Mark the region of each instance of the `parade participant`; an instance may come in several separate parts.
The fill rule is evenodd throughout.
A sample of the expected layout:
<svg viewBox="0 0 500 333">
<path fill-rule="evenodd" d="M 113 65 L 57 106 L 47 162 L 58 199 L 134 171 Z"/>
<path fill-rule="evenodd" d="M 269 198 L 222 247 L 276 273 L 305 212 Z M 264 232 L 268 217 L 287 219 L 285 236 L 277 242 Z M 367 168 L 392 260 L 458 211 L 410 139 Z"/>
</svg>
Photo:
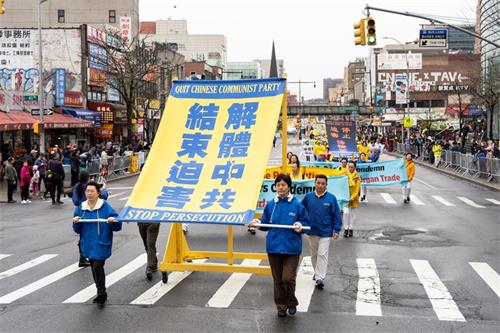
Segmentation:
<svg viewBox="0 0 500 333">
<path fill-rule="evenodd" d="M 368 161 L 369 147 L 368 148 L 366 140 L 363 140 L 361 144 L 357 146 L 358 150 L 358 154 L 364 153 L 365 159 L 365 161 Z"/>
<path fill-rule="evenodd" d="M 361 185 L 361 196 L 360 200 L 363 201 L 366 199 L 367 189 L 367 188 L 365 185 Z M 358 164 L 368 163 L 367 162 L 366 155 L 365 153 L 361 153 L 359 156 Z"/>
<path fill-rule="evenodd" d="M 31 175 L 29 169 L 28 161 L 24 161 L 21 169 L 20 176 L 21 198 L 21 203 L 23 204 L 32 203 L 29 199 L 29 189 L 31 182 Z"/>
<path fill-rule="evenodd" d="M 348 175 L 348 167 L 347 169 L 348 159 L 344 157 L 341 160 L 341 164 L 338 168 L 338 169 L 341 173 L 341 175 Z"/>
<path fill-rule="evenodd" d="M 291 162 L 291 158 L 294 154 L 292 152 L 288 152 L 287 155 L 287 159 L 289 165 Z"/>
<path fill-rule="evenodd" d="M 293 196 L 290 192 L 292 181 L 289 175 L 283 174 L 279 174 L 276 178 L 274 183 L 277 190 L 277 195 L 274 200 L 269 201 L 264 210 L 261 221 L 255 220 L 248 224 L 251 227 L 258 227 L 260 223 L 286 225 L 294 225 L 293 229 L 272 228 L 260 227 L 259 230 L 268 231 L 266 239 L 266 249 L 274 283 L 274 300 L 277 307 L 279 317 L 287 317 L 287 309 L 289 315 L 294 315 L 297 310 L 298 301 L 295 295 L 295 291 L 297 270 L 302 249 L 302 226 L 307 226 L 307 213 L 298 199 Z"/>
<path fill-rule="evenodd" d="M 153 273 L 156 273 L 158 269 L 158 261 L 156 253 L 156 243 L 158 236 L 160 227 L 160 223 L 142 222 L 137 223 L 140 235 L 144 245 L 147 255 L 146 278 L 151 281 Z"/>
<path fill-rule="evenodd" d="M 303 180 L 304 178 L 304 176 L 298 164 L 296 163 L 292 163 L 291 165 L 291 169 L 290 176 L 292 180 Z"/>
<path fill-rule="evenodd" d="M 294 163 L 296 163 L 300 169 L 300 162 L 299 158 L 296 154 L 292 154 L 290 158 L 289 163 L 290 165 Z"/>
<path fill-rule="evenodd" d="M 98 183 L 92 181 L 87 183 L 85 192 L 87 200 L 81 203 L 81 205 L 75 209 L 73 221 L 73 230 L 81 236 L 80 246 L 84 256 L 89 259 L 93 277 L 97 290 L 97 297 L 92 301 L 103 307 L 107 299 L 104 265 L 106 260 L 111 256 L 112 248 L 113 232 L 120 231 L 122 227 L 122 223 L 115 220 L 117 214 L 107 201 L 99 198 L 100 187 Z M 80 222 L 80 219 L 107 219 L 107 223 L 95 222 Z"/>
<path fill-rule="evenodd" d="M 5 171 L 5 177 L 7 181 L 7 191 L 8 203 L 13 203 L 17 202 L 13 199 L 13 193 L 17 186 L 17 180 L 18 178 L 16 170 L 13 165 L 14 161 L 14 158 L 10 157 L 9 157 L 6 164 Z"/>
<path fill-rule="evenodd" d="M 356 163 L 351 161 L 348 165 L 349 186 L 350 198 L 348 206 L 343 210 L 344 237 L 353 237 L 353 228 L 355 217 L 354 211 L 359 205 L 359 196 L 361 179 L 357 173 L 356 168 Z"/>
<path fill-rule="evenodd" d="M 412 180 L 413 180 L 415 172 L 415 164 L 413 160 L 413 156 L 411 153 L 407 153 L 405 162 L 407 175 L 408 182 L 404 184 L 402 189 L 404 198 L 404 203 L 409 203 L 410 201 L 410 196 Z"/>
<path fill-rule="evenodd" d="M 438 142 L 436 142 L 432 148 L 432 150 L 434 157 L 434 164 L 437 168 L 438 167 L 441 159 L 442 149 L 442 147 L 440 143 Z"/>
<path fill-rule="evenodd" d="M 318 142 L 317 140 L 313 149 L 314 154 L 317 161 L 322 162 L 325 160 L 326 146 L 319 139 Z"/>
<path fill-rule="evenodd" d="M 86 195 L 86 187 L 90 177 L 87 171 L 80 172 L 78 182 L 73 186 L 71 199 L 75 207 L 80 207 L 81 203 L 87 200 Z M 79 267 L 85 267 L 90 265 L 89 261 L 83 254 L 80 246 L 81 238 L 80 234 L 80 238 L 77 244 L 79 249 Z M 99 198 L 107 201 L 109 192 L 105 188 L 105 183 L 100 189 L 99 194 Z"/>
<path fill-rule="evenodd" d="M 307 193 L 302 202 L 308 214 L 308 220 L 312 230 L 307 233 L 310 247 L 312 264 L 314 269 L 314 274 L 315 284 L 318 289 L 323 289 L 325 281 L 327 269 L 330 240 L 332 238 L 337 240 L 342 226 L 339 208 L 336 197 L 332 194 L 326 191 L 328 178 L 325 175 L 319 174 L 315 176 L 315 191 Z"/>
</svg>

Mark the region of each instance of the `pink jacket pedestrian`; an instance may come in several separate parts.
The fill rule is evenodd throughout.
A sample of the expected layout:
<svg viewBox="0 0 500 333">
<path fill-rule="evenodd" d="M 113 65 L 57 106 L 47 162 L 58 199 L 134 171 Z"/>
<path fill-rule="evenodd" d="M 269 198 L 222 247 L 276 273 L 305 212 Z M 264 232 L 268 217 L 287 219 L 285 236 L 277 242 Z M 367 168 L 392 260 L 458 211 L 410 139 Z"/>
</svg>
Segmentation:
<svg viewBox="0 0 500 333">
<path fill-rule="evenodd" d="M 20 180 L 20 186 L 22 187 L 28 185 L 30 185 L 31 181 L 31 176 L 30 172 L 29 167 L 28 165 L 23 165 L 22 169 L 21 167 Z"/>
</svg>

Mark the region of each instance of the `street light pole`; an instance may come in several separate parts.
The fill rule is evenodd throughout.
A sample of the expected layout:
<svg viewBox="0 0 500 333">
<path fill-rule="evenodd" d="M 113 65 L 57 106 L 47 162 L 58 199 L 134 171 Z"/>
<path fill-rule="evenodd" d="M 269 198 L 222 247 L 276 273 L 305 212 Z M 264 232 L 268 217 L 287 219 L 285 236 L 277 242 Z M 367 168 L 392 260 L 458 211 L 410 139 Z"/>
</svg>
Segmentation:
<svg viewBox="0 0 500 333">
<path fill-rule="evenodd" d="M 402 48 L 405 53 L 406 59 L 406 73 L 407 77 L 406 98 L 406 109 L 405 116 L 410 116 L 409 103 L 410 105 L 410 91 L 409 93 L 410 83 L 409 62 L 408 58 L 409 56 L 409 50 L 407 53 L 406 47 L 398 40 L 392 37 L 382 37 L 382 39 L 390 39 L 396 41 Z M 402 125 L 402 134 L 401 143 L 404 144 L 404 125 Z M 409 140 L 410 136 L 410 129 L 408 126 L 407 131 L 407 137 Z"/>
<path fill-rule="evenodd" d="M 39 74 L 38 81 L 38 97 L 39 111 L 40 129 L 39 133 L 40 139 L 39 149 L 41 154 L 45 152 L 45 128 L 43 124 L 44 122 L 43 92 L 43 82 L 42 45 L 41 10 L 41 4 L 48 0 L 38 0 L 38 26 L 39 48 L 39 53 L 38 70 Z"/>
</svg>

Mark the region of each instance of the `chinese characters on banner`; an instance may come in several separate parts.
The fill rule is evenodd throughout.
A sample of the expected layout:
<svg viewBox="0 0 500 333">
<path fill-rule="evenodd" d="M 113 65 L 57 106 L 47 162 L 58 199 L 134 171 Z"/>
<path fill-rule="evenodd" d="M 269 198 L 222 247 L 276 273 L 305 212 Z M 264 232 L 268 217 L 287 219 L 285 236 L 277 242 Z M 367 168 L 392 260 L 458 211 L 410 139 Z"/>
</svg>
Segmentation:
<svg viewBox="0 0 500 333">
<path fill-rule="evenodd" d="M 161 122 L 159 130 L 146 164 L 127 204 L 120 214 L 119 219 L 123 221 L 189 222 L 225 224 L 246 224 L 253 218 L 261 184 L 262 176 L 265 170 L 282 101 L 285 83 L 284 79 L 265 79 L 261 80 L 229 81 L 176 81 L 173 86 Z"/>
<path fill-rule="evenodd" d="M 356 130 L 355 121 L 350 119 L 349 117 L 345 118 L 338 116 L 333 118 L 325 120 L 326 127 L 326 131 L 328 139 L 328 143 L 330 151 L 334 154 L 349 155 L 353 153 L 357 155 L 356 134 Z"/>
<path fill-rule="evenodd" d="M 34 43 L 31 29 L 0 29 L 0 68 L 20 69 L 25 68 L 31 68 L 35 66 L 33 53 Z"/>
<path fill-rule="evenodd" d="M 132 38 L 131 23 L 131 17 L 123 16 L 125 17 L 120 17 L 120 34 L 122 38 L 123 42 L 124 45 L 128 45 L 130 42 Z"/>
</svg>

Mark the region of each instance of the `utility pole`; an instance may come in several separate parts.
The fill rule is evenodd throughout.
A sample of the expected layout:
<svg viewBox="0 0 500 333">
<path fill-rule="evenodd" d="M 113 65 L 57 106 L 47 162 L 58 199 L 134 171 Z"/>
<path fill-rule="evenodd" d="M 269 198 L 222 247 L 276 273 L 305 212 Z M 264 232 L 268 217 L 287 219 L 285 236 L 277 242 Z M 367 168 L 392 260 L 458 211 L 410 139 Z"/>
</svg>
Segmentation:
<svg viewBox="0 0 500 333">
<path fill-rule="evenodd" d="M 38 0 L 38 26 L 39 48 L 39 53 L 38 70 L 39 74 L 38 83 L 38 92 L 39 114 L 40 125 L 39 130 L 40 143 L 39 145 L 40 153 L 45 153 L 45 134 L 44 117 L 43 94 L 43 67 L 42 46 L 41 9 L 41 4 L 48 0 Z"/>
</svg>

